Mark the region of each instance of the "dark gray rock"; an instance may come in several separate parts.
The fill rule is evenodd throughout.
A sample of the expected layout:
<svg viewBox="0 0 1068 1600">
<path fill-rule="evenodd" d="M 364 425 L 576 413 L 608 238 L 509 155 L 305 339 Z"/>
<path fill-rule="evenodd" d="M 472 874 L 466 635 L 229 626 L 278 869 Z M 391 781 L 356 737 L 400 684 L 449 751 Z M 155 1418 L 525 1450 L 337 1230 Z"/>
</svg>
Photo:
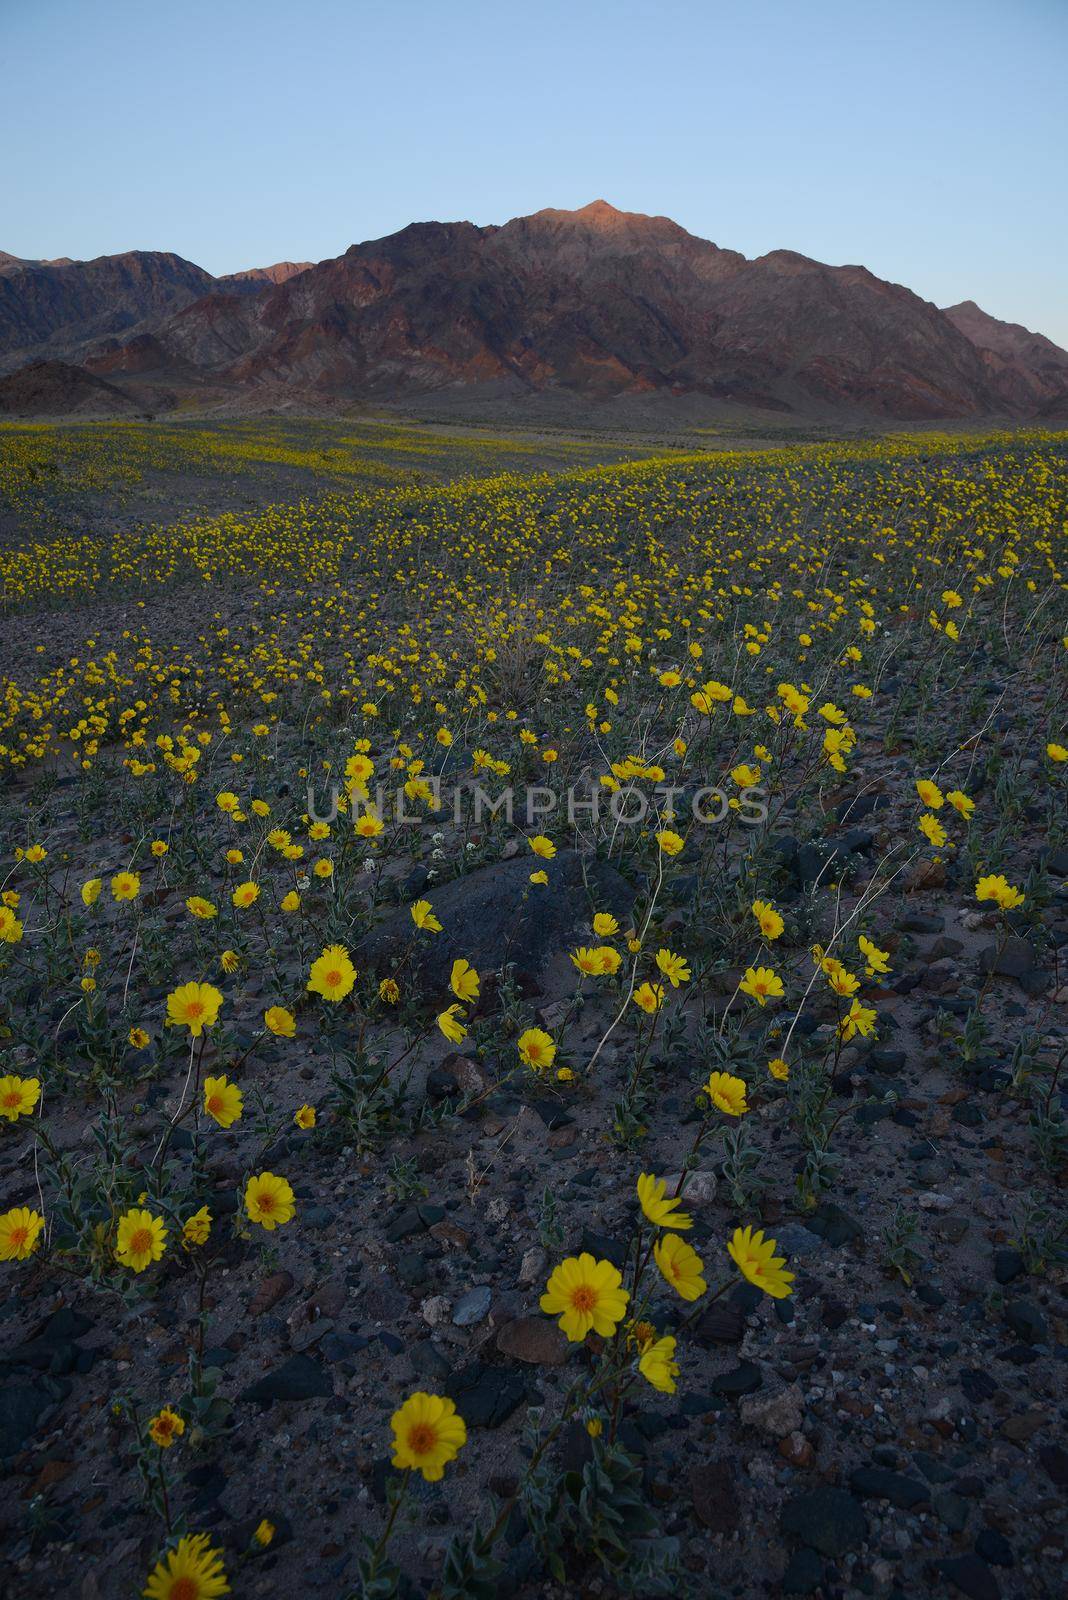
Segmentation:
<svg viewBox="0 0 1068 1600">
<path fill-rule="evenodd" d="M 411 1347 L 408 1352 L 408 1359 L 414 1372 L 419 1376 L 438 1384 L 444 1383 L 450 1376 L 452 1369 L 447 1359 L 440 1349 L 429 1340 L 422 1340 Z"/>
<path fill-rule="evenodd" d="M 627 1244 L 625 1240 L 618 1240 L 591 1229 L 584 1227 L 579 1246 L 580 1252 L 589 1252 L 599 1259 L 607 1259 L 621 1271 L 624 1269 L 627 1253 Z"/>
<path fill-rule="evenodd" d="M 937 1562 L 938 1569 L 951 1585 L 972 1600 L 1000 1600 L 1001 1591 L 996 1579 L 984 1561 L 972 1552 L 961 1556 L 942 1559 Z"/>
<path fill-rule="evenodd" d="M 967 1524 L 970 1509 L 967 1499 L 950 1491 L 941 1491 L 932 1497 L 932 1508 L 943 1524 L 953 1532 L 962 1532 Z"/>
<path fill-rule="evenodd" d="M 291 1357 L 274 1371 L 267 1374 L 242 1392 L 239 1399 L 267 1406 L 279 1401 L 302 1401 L 310 1399 L 331 1397 L 334 1391 L 332 1378 L 320 1361 L 301 1353 Z"/>
<path fill-rule="evenodd" d="M 482 973 L 498 970 L 505 961 L 513 962 L 521 972 L 535 974 L 570 941 L 595 908 L 625 915 L 633 902 L 633 889 L 609 864 L 562 849 L 551 862 L 539 862 L 530 852 L 480 868 L 427 893 L 443 931 L 433 936 L 416 931 L 407 908 L 397 911 L 371 931 L 353 954 L 358 966 L 388 973 L 405 951 L 410 952 L 405 971 L 406 987 L 424 996 L 445 994 L 453 961 L 463 955 Z M 545 867 L 550 882 L 532 891 L 529 878 L 534 867 Z"/>
<path fill-rule="evenodd" d="M 410 1290 L 420 1290 L 429 1284 L 429 1268 L 425 1257 L 419 1251 L 408 1251 L 402 1253 L 394 1259 L 394 1269 L 400 1282 Z"/>
<path fill-rule="evenodd" d="M 191 1468 L 184 1476 L 183 1480 L 186 1486 L 193 1491 L 189 1507 L 189 1511 L 201 1515 L 215 1506 L 228 1485 L 228 1476 L 218 1462 L 205 1462 Z"/>
<path fill-rule="evenodd" d="M 4 1365 L 31 1367 L 38 1371 L 65 1375 L 75 1370 L 80 1356 L 90 1353 L 82 1351 L 75 1341 L 93 1327 L 91 1320 L 71 1307 L 62 1307 L 37 1327 L 32 1337 L 4 1355 Z"/>
<path fill-rule="evenodd" d="M 835 855 L 834 851 L 813 843 L 805 843 L 798 848 L 793 864 L 796 876 L 802 887 L 808 887 L 818 882 L 826 883 L 833 880 L 835 873 L 834 865 Z"/>
<path fill-rule="evenodd" d="M 1040 1446 L 1038 1453 L 1040 1463 L 1055 1486 L 1062 1489 L 1068 1488 L 1068 1451 L 1058 1444 Z"/>
<path fill-rule="evenodd" d="M 714 1378 L 710 1386 L 713 1393 L 727 1397 L 737 1397 L 751 1393 L 760 1388 L 763 1380 L 760 1368 L 752 1362 L 743 1361 L 736 1367 Z"/>
<path fill-rule="evenodd" d="M 823 1577 L 823 1562 L 813 1549 L 801 1548 L 792 1554 L 782 1579 L 782 1590 L 784 1594 L 793 1594 L 804 1595 L 811 1594 L 821 1584 Z"/>
<path fill-rule="evenodd" d="M 392 1244 L 425 1231 L 427 1226 L 416 1207 L 410 1206 L 399 1212 L 387 1226 L 385 1234 L 386 1240 Z"/>
<path fill-rule="evenodd" d="M 331 1331 L 324 1335 L 318 1346 L 319 1354 L 330 1363 L 341 1361 L 359 1353 L 372 1342 L 366 1336 L 345 1332 Z"/>
<path fill-rule="evenodd" d="M 989 1564 L 1006 1567 L 1014 1566 L 1015 1560 L 1011 1546 L 1001 1533 L 991 1528 L 983 1528 L 975 1540 L 975 1552 L 981 1559 Z"/>
<path fill-rule="evenodd" d="M 694 1512 L 699 1522 L 719 1534 L 736 1525 L 742 1513 L 735 1487 L 735 1475 L 731 1463 L 725 1460 L 696 1463 L 689 1470 L 689 1484 Z"/>
<path fill-rule="evenodd" d="M 730 1290 L 730 1301 L 747 1314 L 752 1313 L 762 1304 L 764 1297 L 763 1292 L 756 1286 L 746 1281 L 737 1284 Z"/>
<path fill-rule="evenodd" d="M 783 1508 L 780 1521 L 783 1532 L 797 1536 L 808 1547 L 831 1559 L 837 1559 L 860 1546 L 868 1537 L 868 1522 L 863 1510 L 856 1500 L 845 1490 L 827 1486 L 792 1497 Z"/>
<path fill-rule="evenodd" d="M 46 1388 L 35 1384 L 10 1380 L 0 1384 L 0 1459 L 19 1453 L 32 1438 L 41 1418 L 53 1402 Z"/>
<path fill-rule="evenodd" d="M 1048 1332 L 1046 1320 L 1040 1310 L 1032 1301 L 1021 1299 L 1008 1302 L 1005 1311 L 1005 1319 L 1018 1339 L 1028 1344 L 1045 1344 L 1048 1340 Z"/>
<path fill-rule="evenodd" d="M 959 1378 L 961 1389 L 969 1401 L 976 1403 L 990 1399 L 997 1390 L 997 1382 L 984 1369 L 972 1368 L 961 1368 Z"/>
<path fill-rule="evenodd" d="M 535 1365 L 563 1365 L 579 1347 L 568 1341 L 559 1326 L 543 1316 L 521 1316 L 503 1325 L 498 1332 L 496 1341 L 498 1352 L 511 1359 L 516 1359 Z"/>
<path fill-rule="evenodd" d="M 361 1292 L 358 1303 L 359 1314 L 364 1323 L 384 1322 L 393 1321 L 408 1309 L 408 1299 L 389 1276 L 383 1275 L 377 1279 L 372 1279 Z"/>
<path fill-rule="evenodd" d="M 462 1327 L 472 1326 L 482 1321 L 488 1314 L 492 1299 L 492 1289 L 487 1285 L 481 1285 L 470 1290 L 456 1303 L 451 1320 L 455 1326 Z"/>
<path fill-rule="evenodd" d="M 850 1487 L 854 1494 L 864 1498 L 876 1498 L 885 1499 L 899 1509 L 907 1510 L 930 1500 L 930 1490 L 922 1481 L 881 1467 L 856 1468 L 850 1475 Z"/>
<path fill-rule="evenodd" d="M 893 1074 L 899 1073 L 906 1066 L 907 1054 L 905 1049 L 885 1047 L 875 1047 L 869 1052 L 867 1060 L 876 1071 Z"/>
<path fill-rule="evenodd" d="M 890 797 L 885 794 L 867 792 L 840 803 L 837 809 L 837 821 L 842 824 L 856 825 L 866 820 L 877 812 L 886 809 L 890 804 Z"/>
<path fill-rule="evenodd" d="M 848 1213 L 833 1202 L 824 1202 L 818 1207 L 809 1220 L 810 1231 L 820 1236 L 829 1244 L 835 1247 L 839 1247 L 849 1242 L 864 1239 L 864 1230 L 860 1223 Z"/>
<path fill-rule="evenodd" d="M 212 1368 L 223 1369 L 235 1359 L 235 1352 L 222 1345 L 205 1348 L 202 1359 L 204 1368 Z"/>
<path fill-rule="evenodd" d="M 739 1343 L 745 1334 L 746 1316 L 741 1306 L 727 1302 L 720 1301 L 714 1303 L 702 1314 L 693 1327 L 694 1337 L 703 1344 L 723 1345 Z"/>
<path fill-rule="evenodd" d="M 1035 965 L 1035 953 L 1027 939 L 1011 935 L 1002 946 L 1000 941 L 985 947 L 979 954 L 978 968 L 981 974 L 993 974 L 1019 979 L 1031 972 Z"/>
<path fill-rule="evenodd" d="M 790 1259 L 812 1255 L 822 1250 L 826 1241 L 821 1236 L 799 1223 L 789 1222 L 778 1226 L 772 1230 L 780 1253 L 787 1255 Z"/>
<path fill-rule="evenodd" d="M 954 1475 L 953 1471 L 940 1462 L 928 1452 L 922 1451 L 916 1451 L 913 1455 L 913 1463 L 929 1482 L 933 1484 L 947 1484 L 952 1482 Z"/>
<path fill-rule="evenodd" d="M 300 1212 L 302 1227 L 316 1231 L 320 1231 L 331 1226 L 337 1220 L 337 1213 L 327 1207 L 321 1206 L 312 1206 Z"/>
<path fill-rule="evenodd" d="M 452 1398 L 468 1427 L 499 1427 L 528 1397 L 528 1384 L 514 1372 L 486 1366 L 476 1361 L 451 1375 L 445 1385 L 445 1393 Z"/>
<path fill-rule="evenodd" d="M 427 867 L 421 862 L 415 865 L 408 874 L 403 883 L 403 892 L 406 898 L 413 900 L 421 897 L 429 882 L 429 872 Z"/>
</svg>

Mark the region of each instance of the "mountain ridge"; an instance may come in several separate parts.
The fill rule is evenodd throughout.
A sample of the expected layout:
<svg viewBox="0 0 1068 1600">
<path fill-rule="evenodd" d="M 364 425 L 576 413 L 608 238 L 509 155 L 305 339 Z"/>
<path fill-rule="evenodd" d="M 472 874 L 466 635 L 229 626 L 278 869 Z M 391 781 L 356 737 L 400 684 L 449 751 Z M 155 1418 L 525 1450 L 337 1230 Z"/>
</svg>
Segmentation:
<svg viewBox="0 0 1068 1600">
<path fill-rule="evenodd" d="M 691 393 L 778 411 L 845 410 L 903 419 L 997 415 L 1042 416 L 1068 409 L 1068 353 L 1016 324 L 999 323 L 968 300 L 945 310 L 859 265 L 834 267 L 785 249 L 751 259 L 690 233 L 668 217 L 623 212 L 599 199 L 574 212 L 550 208 L 484 228 L 469 222 L 419 222 L 315 264 L 287 262 L 218 278 L 170 253 L 133 252 L 88 263 L 0 268 L 0 360 L 10 367 L 26 359 L 62 356 L 110 379 L 131 371 L 161 385 L 200 384 L 255 399 L 282 393 L 332 400 L 386 400 L 460 388 L 508 398 L 557 389 L 596 401 L 635 393 Z M 13 347 L 19 287 L 30 289 L 26 322 L 42 339 Z"/>
</svg>

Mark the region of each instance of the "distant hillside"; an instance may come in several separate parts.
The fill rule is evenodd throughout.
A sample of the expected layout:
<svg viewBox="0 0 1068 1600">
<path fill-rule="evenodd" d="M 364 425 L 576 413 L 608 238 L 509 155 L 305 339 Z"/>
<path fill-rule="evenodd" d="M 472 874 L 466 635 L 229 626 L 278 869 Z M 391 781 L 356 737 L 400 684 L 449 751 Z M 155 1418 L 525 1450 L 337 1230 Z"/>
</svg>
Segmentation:
<svg viewBox="0 0 1068 1600">
<path fill-rule="evenodd" d="M 236 287 L 240 290 L 244 286 L 258 287 L 266 282 L 276 285 L 286 282 L 291 278 L 308 269 L 313 264 L 308 262 L 294 263 L 289 261 L 276 263 L 271 266 L 252 269 L 222 276 L 216 280 L 219 285 Z"/>
<path fill-rule="evenodd" d="M 1040 334 L 1034 333 L 1018 324 L 1001 321 L 986 313 L 972 300 L 946 308 L 945 315 L 981 351 L 1002 386 L 1013 388 L 1023 406 L 1037 404 L 1038 414 L 1068 415 L 1068 353 Z"/>
<path fill-rule="evenodd" d="M 8 256 L 0 273 L 0 368 L 10 369 L 45 354 L 67 357 L 78 353 L 93 341 L 129 330 L 148 319 L 162 319 L 208 290 L 216 281 L 204 270 L 174 253 L 136 251 L 85 262 L 20 262 Z"/>
<path fill-rule="evenodd" d="M 82 368 L 58 361 L 46 361 L 32 364 L 0 378 L 0 414 L 31 416 L 70 415 L 81 412 L 104 413 L 120 413 L 135 410 L 135 401 L 122 390 Z"/>
<path fill-rule="evenodd" d="M 129 373 L 176 390 L 191 386 L 247 398 L 397 401 L 441 390 L 492 399 L 555 391 L 595 401 L 626 395 L 689 394 L 787 413 L 852 413 L 890 418 L 1045 417 L 1068 413 L 1068 355 L 1043 337 L 989 317 L 970 301 L 945 311 L 860 266 L 832 267 L 782 249 L 752 260 L 697 237 L 666 218 L 624 213 L 600 200 L 577 211 L 545 210 L 494 228 L 461 223 L 419 223 L 315 265 L 285 262 L 216 279 L 180 257 L 149 252 L 64 264 L 17 264 L 0 267 L 0 360 L 10 367 L 41 353 L 76 359 L 94 373 L 119 380 Z"/>
</svg>

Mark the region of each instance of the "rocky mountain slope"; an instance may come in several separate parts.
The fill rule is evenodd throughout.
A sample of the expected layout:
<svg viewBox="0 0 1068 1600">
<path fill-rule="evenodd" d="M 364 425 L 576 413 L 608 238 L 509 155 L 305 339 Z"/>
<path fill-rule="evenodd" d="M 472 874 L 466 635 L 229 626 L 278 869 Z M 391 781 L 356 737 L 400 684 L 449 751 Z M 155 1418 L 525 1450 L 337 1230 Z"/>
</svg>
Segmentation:
<svg viewBox="0 0 1068 1600">
<path fill-rule="evenodd" d="M 1014 387 L 1024 404 L 1037 397 L 1040 411 L 1063 416 L 1068 408 L 1068 353 L 1040 334 L 1034 333 L 1019 324 L 1000 321 L 982 310 L 974 301 L 968 300 L 945 309 L 945 314 L 979 350 L 985 362 L 1004 387 Z"/>
<path fill-rule="evenodd" d="M 160 320 L 206 292 L 216 281 L 205 270 L 173 253 L 135 251 L 85 262 L 19 262 L 7 257 L 0 273 L 0 370 L 11 370 L 37 358 L 79 356 L 90 343 L 135 327 L 150 318 Z"/>
<path fill-rule="evenodd" d="M 249 269 L 220 277 L 217 282 L 240 292 L 246 288 L 254 290 L 265 284 L 281 284 L 309 268 L 314 263 L 283 261 L 270 266 Z"/>
<path fill-rule="evenodd" d="M 599 200 L 577 211 L 545 210 L 495 228 L 462 223 L 419 223 L 315 265 L 284 263 L 216 280 L 179 257 L 145 254 L 0 272 L 0 360 L 14 367 L 36 338 L 38 355 L 64 349 L 99 374 L 138 373 L 161 385 L 208 385 L 258 398 L 281 391 L 324 398 L 389 400 L 460 388 L 493 398 L 556 390 L 595 400 L 646 393 L 686 393 L 784 412 L 847 412 L 905 419 L 1054 416 L 1068 410 L 1068 356 L 1049 341 L 993 319 L 968 302 L 945 311 L 859 266 L 831 267 L 785 250 L 750 259 L 690 234 L 667 218 L 624 213 Z"/>
<path fill-rule="evenodd" d="M 125 391 L 82 367 L 58 361 L 42 361 L 29 364 L 15 372 L 0 377 L 0 414 L 48 416 L 66 416 L 86 412 L 97 414 L 120 414 L 134 409 L 135 401 Z"/>
<path fill-rule="evenodd" d="M 779 409 L 842 407 L 903 417 L 976 416 L 1028 405 L 1017 380 L 1007 386 L 967 336 L 934 306 L 858 267 L 832 268 L 785 251 L 752 260 L 690 235 L 668 219 L 627 215 L 599 202 L 574 213 L 548 211 L 485 230 L 469 224 L 417 224 L 385 239 L 359 245 L 281 285 L 242 299 L 215 291 L 179 311 L 157 333 L 167 354 L 240 384 L 289 385 L 326 392 L 379 396 L 459 385 L 497 388 L 504 394 L 556 386 L 601 396 L 652 390 L 687 391 Z"/>
</svg>

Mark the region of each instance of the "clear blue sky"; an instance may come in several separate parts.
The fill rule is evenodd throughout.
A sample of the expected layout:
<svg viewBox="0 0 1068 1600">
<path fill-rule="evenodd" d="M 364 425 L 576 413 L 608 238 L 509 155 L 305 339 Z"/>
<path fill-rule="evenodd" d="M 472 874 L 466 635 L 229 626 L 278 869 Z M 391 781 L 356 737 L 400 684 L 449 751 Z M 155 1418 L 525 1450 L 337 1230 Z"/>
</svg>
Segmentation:
<svg viewBox="0 0 1068 1600">
<path fill-rule="evenodd" d="M 172 249 L 218 274 L 282 259 L 320 259 L 419 219 L 497 222 L 547 206 L 575 207 L 601 196 L 623 209 L 668 214 L 693 232 L 752 256 L 782 246 L 834 263 L 859 262 L 943 305 L 966 297 L 1068 344 L 1068 0 L 661 0 L 657 3 L 506 0 L 111 0 L 0 0 L 0 247 L 18 255 L 87 257 L 139 247 Z"/>
</svg>

